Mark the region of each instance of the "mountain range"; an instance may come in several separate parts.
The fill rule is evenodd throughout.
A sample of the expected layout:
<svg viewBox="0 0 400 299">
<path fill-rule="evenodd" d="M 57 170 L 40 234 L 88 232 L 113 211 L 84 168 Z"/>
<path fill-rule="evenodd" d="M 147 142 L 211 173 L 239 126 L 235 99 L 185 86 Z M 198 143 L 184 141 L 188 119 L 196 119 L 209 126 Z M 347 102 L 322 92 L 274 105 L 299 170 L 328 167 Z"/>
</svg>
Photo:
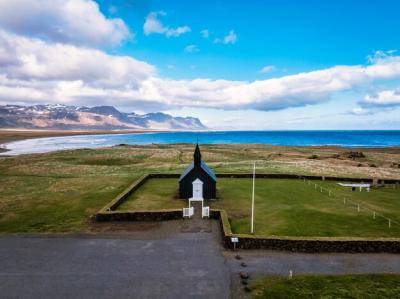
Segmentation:
<svg viewBox="0 0 400 299">
<path fill-rule="evenodd" d="M 58 105 L 35 105 L 31 106 L 9 105 L 0 105 L 0 128 L 18 128 L 41 129 L 63 129 L 67 130 L 78 129 L 94 129 L 98 130 L 125 129 L 142 129 L 165 130 L 202 130 L 207 128 L 198 118 L 190 117 L 176 117 L 160 112 L 144 114 L 128 113 L 121 112 L 112 106 L 97 106 L 93 107 L 79 106 L 69 106 L 57 104 Z"/>
</svg>

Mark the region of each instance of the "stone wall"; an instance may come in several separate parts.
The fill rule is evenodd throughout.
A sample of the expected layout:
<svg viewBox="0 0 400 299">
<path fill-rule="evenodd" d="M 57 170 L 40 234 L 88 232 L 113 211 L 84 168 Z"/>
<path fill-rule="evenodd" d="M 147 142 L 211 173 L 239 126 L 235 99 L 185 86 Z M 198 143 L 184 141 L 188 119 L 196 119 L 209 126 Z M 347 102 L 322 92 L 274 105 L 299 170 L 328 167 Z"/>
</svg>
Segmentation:
<svg viewBox="0 0 400 299">
<path fill-rule="evenodd" d="M 161 221 L 178 219 L 182 219 L 182 210 L 160 210 L 158 211 L 124 211 L 100 212 L 96 214 L 96 221 Z"/>
<path fill-rule="evenodd" d="M 179 178 L 181 174 L 171 173 L 150 173 L 143 176 L 132 184 L 120 194 L 115 198 L 101 210 L 103 212 L 116 210 L 129 196 L 143 185 L 148 179 L 155 178 Z M 256 178 L 264 178 L 287 179 L 300 179 L 305 178 L 311 180 L 322 180 L 320 179 L 335 181 L 346 181 L 372 183 L 374 180 L 367 178 L 359 178 L 333 177 L 309 176 L 301 176 L 289 174 L 256 174 Z M 219 178 L 252 178 L 252 173 L 222 173 L 217 176 Z M 400 180 L 385 180 L 385 183 L 393 184 L 400 183 Z M 378 181 L 382 183 L 384 181 Z"/>
<path fill-rule="evenodd" d="M 326 252 L 367 253 L 400 253 L 400 239 L 380 239 L 376 240 L 364 239 L 357 239 L 323 238 L 319 239 L 297 238 L 276 238 L 232 233 L 230 223 L 226 211 L 210 209 L 210 218 L 215 219 L 219 221 L 222 233 L 222 242 L 225 248 L 234 248 L 230 238 L 233 236 L 238 237 L 239 242 L 235 247 L 239 249 L 256 249 L 279 250 L 297 252 L 319 253 Z M 177 219 L 182 219 L 182 210 L 135 211 L 115 211 L 116 208 L 126 200 L 129 196 L 143 185 L 149 178 L 179 178 L 180 174 L 147 174 L 142 177 L 131 185 L 96 214 L 96 221 L 161 221 Z M 322 180 L 320 176 L 301 176 L 286 174 L 257 174 L 256 178 L 271 178 L 294 179 L 305 178 L 313 180 Z M 372 179 L 362 179 L 331 177 L 324 177 L 325 180 L 349 181 L 358 182 L 372 182 Z M 251 178 L 253 174 L 244 174 L 226 173 L 217 175 L 220 178 Z M 396 183 L 396 180 L 385 180 L 385 183 Z"/>
<path fill-rule="evenodd" d="M 319 253 L 339 252 L 348 253 L 400 253 L 400 239 L 394 239 L 378 240 L 360 239 L 346 240 L 338 238 L 324 238 L 318 239 L 296 238 L 274 238 L 241 234 L 232 234 L 229 222 L 225 211 L 221 210 L 211 210 L 210 217 L 219 221 L 222 233 L 222 241 L 224 248 L 233 249 L 233 244 L 230 237 L 237 236 L 239 241 L 236 245 L 236 249 L 254 249 L 275 250 L 296 252 Z"/>
<path fill-rule="evenodd" d="M 256 249 L 279 250 L 297 252 L 319 253 L 326 252 L 365 253 L 400 253 L 400 240 L 319 240 L 295 239 L 285 239 L 265 238 L 249 237 L 241 235 L 237 235 L 239 242 L 236 246 L 236 248 L 247 249 Z M 231 248 L 233 247 L 229 238 L 224 237 L 224 243 L 225 247 Z"/>
<path fill-rule="evenodd" d="M 358 182 L 373 183 L 373 178 L 359 178 L 341 177 L 319 176 L 306 175 L 284 174 L 280 174 L 256 173 L 256 178 L 264 178 L 287 179 L 300 179 L 304 178 L 310 180 L 320 180 L 335 181 L 354 182 Z M 217 178 L 252 178 L 254 174 L 250 173 L 222 173 L 217 175 Z M 400 183 L 400 180 L 389 179 L 381 180 L 377 179 L 379 184 L 385 183 L 386 184 L 393 184 Z"/>
</svg>

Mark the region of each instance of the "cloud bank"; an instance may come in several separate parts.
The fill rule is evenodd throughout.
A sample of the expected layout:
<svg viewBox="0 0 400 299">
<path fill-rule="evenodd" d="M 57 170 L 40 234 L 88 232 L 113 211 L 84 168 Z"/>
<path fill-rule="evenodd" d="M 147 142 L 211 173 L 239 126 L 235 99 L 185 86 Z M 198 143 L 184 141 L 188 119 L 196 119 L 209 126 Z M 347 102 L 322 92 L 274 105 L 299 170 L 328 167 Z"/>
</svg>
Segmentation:
<svg viewBox="0 0 400 299">
<path fill-rule="evenodd" d="M 157 106 L 169 108 L 190 107 L 207 107 L 229 109 L 245 109 L 272 110 L 320 103 L 328 100 L 333 93 L 369 85 L 375 81 L 400 78 L 400 57 L 393 56 L 382 59 L 370 65 L 338 66 L 320 70 L 264 80 L 248 81 L 214 80 L 207 79 L 181 80 L 166 79 L 158 76 L 155 67 L 147 63 L 128 56 L 111 55 L 98 50 L 56 43 L 47 43 L 39 39 L 23 37 L 1 30 L 0 35 L 0 100 L 4 102 L 14 99 L 23 102 L 58 102 L 79 103 L 83 101 L 92 101 L 100 104 L 113 102 L 117 105 L 132 106 L 139 105 L 144 108 Z M 365 102 L 377 104 L 390 104 L 397 103 L 399 98 L 398 92 L 392 90 L 392 93 L 378 93 L 376 97 L 366 97 Z"/>
<path fill-rule="evenodd" d="M 100 11 L 97 2 L 86 0 L 54 0 L 50 1 L 42 0 L 16 0 L 14 1 L 0 1 L 0 27 L 18 34 L 27 35 L 39 36 L 51 41 L 58 42 L 95 47 L 105 47 L 116 46 L 125 40 L 134 37 L 122 19 L 117 18 L 107 19 Z"/>
<path fill-rule="evenodd" d="M 328 101 L 334 93 L 356 89 L 370 89 L 375 83 L 387 80 L 400 79 L 400 56 L 396 56 L 392 53 L 379 52 L 370 58 L 368 65 L 341 65 L 319 70 L 263 80 L 250 81 L 214 80 L 203 78 L 188 80 L 180 80 L 164 78 L 159 75 L 155 66 L 129 56 L 112 55 L 96 48 L 101 44 L 114 45 L 120 43 L 131 34 L 122 20 L 106 18 L 99 10 L 98 4 L 90 0 L 46 1 L 21 0 L 7 3 L 0 2 L 0 27 L 5 28 L 0 30 L 0 103 L 67 103 L 79 105 L 95 105 L 108 104 L 135 109 L 150 110 L 172 109 L 186 107 L 198 107 L 205 108 L 273 110 L 317 104 Z M 399 90 L 393 89 L 367 95 L 360 103 L 364 110 L 357 108 L 352 113 L 359 115 L 366 114 L 369 107 L 386 107 L 398 105 L 400 101 Z M 158 18 L 166 14 L 162 11 L 149 13 L 142 28 L 147 36 L 156 33 L 171 37 L 176 37 L 191 30 L 188 26 L 173 28 L 163 25 Z M 232 29 L 220 42 L 226 44 L 233 44 L 238 40 L 235 33 Z M 192 53 L 199 49 L 194 45 L 188 45 L 184 51 Z M 264 71 L 272 71 L 271 66 L 267 66 Z"/>
<path fill-rule="evenodd" d="M 364 100 L 360 102 L 361 105 L 369 107 L 390 107 L 399 106 L 400 104 L 400 89 L 397 89 L 393 90 L 385 90 L 379 91 L 374 94 L 369 94 L 365 96 Z"/>
</svg>

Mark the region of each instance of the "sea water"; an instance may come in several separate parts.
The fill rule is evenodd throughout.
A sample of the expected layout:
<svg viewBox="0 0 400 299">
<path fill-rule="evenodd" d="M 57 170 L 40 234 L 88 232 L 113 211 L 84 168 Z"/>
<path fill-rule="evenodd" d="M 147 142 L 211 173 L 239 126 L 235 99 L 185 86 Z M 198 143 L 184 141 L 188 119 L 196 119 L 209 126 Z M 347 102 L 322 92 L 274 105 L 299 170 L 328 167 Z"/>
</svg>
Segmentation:
<svg viewBox="0 0 400 299">
<path fill-rule="evenodd" d="M 70 136 L 30 139 L 10 143 L 5 146 L 10 151 L 2 153 L 5 155 L 13 155 L 46 152 L 67 149 L 90 148 L 104 147 L 122 144 L 136 144 L 140 145 L 153 144 L 196 143 L 198 139 L 199 144 L 263 144 L 289 146 L 330 146 L 353 147 L 389 147 L 400 146 L 400 130 L 394 131 L 213 131 L 191 132 L 161 132 L 121 134 L 89 135 Z"/>
</svg>

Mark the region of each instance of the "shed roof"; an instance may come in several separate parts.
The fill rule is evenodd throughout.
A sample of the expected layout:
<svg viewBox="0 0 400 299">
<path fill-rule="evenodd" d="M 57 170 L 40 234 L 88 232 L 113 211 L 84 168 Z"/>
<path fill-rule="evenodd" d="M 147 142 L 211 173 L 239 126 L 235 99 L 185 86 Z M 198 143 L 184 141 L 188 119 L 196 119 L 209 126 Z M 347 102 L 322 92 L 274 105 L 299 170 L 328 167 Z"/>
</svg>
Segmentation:
<svg viewBox="0 0 400 299">
<path fill-rule="evenodd" d="M 366 188 L 370 188 L 370 184 L 366 183 L 337 183 L 340 185 L 346 187 L 357 187 Z"/>
<path fill-rule="evenodd" d="M 201 161 L 201 168 L 215 181 L 217 181 L 216 175 L 215 175 L 214 171 L 210 168 L 208 166 L 205 162 Z M 180 182 L 194 167 L 194 162 L 192 162 L 184 171 L 180 177 L 179 180 Z"/>
</svg>

